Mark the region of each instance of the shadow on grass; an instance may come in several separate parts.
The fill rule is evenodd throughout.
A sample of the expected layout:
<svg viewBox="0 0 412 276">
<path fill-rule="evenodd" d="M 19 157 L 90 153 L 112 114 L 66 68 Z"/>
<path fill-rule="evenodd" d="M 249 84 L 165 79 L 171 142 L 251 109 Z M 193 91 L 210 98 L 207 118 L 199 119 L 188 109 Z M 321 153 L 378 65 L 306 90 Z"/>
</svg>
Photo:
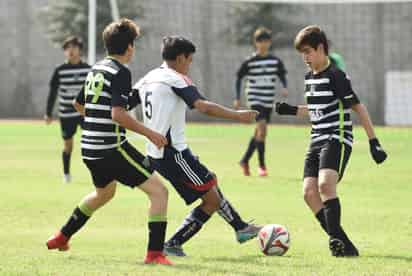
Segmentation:
<svg viewBox="0 0 412 276">
<path fill-rule="evenodd" d="M 408 256 L 390 255 L 367 255 L 369 256 L 364 256 L 364 258 L 375 258 L 373 259 L 379 258 L 395 260 L 399 260 L 403 261 L 412 262 L 412 256 Z"/>
</svg>

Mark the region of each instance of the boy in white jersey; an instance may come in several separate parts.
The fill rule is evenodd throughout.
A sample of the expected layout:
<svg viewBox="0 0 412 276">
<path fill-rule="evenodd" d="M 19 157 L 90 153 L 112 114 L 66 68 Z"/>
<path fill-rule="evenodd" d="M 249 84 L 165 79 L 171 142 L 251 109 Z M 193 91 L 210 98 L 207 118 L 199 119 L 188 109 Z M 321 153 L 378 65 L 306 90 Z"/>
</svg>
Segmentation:
<svg viewBox="0 0 412 276">
<path fill-rule="evenodd" d="M 147 153 L 155 170 L 168 179 L 185 202 L 189 205 L 198 199 L 202 200 L 201 204 L 190 213 L 174 235 L 165 245 L 165 252 L 170 255 L 185 256 L 181 246 L 198 232 L 202 226 L 216 210 L 236 231 L 237 240 L 242 243 L 256 236 L 260 228 L 252 224 L 245 223 L 228 201 L 224 197 L 217 186 L 217 177 L 192 154 L 185 140 L 185 115 L 187 106 L 195 109 L 210 116 L 235 120 L 246 123 L 254 122 L 258 112 L 251 110 L 238 111 L 226 108 L 215 103 L 206 100 L 198 91 L 187 76 L 195 49 L 193 43 L 183 37 L 171 36 L 163 39 L 162 55 L 164 62 L 160 67 L 151 71 L 133 87 L 139 93 L 143 112 L 145 126 L 165 136 L 168 140 L 168 146 L 160 149 L 149 141 L 147 145 Z"/>
<path fill-rule="evenodd" d="M 350 80 L 343 71 L 329 61 L 328 54 L 328 41 L 324 32 L 317 26 L 308 26 L 298 33 L 295 40 L 295 47 L 302 55 L 304 62 L 311 68 L 305 77 L 305 94 L 307 105 L 292 106 L 285 103 L 276 103 L 276 112 L 281 115 L 288 115 L 309 116 L 312 124 L 311 143 L 305 159 L 303 187 L 305 202 L 315 215 L 324 231 L 330 236 L 329 245 L 332 255 L 338 257 L 356 257 L 360 253 L 347 236 L 341 225 L 340 219 L 341 215 L 341 207 L 337 192 L 337 184 L 342 178 L 351 153 L 353 140 L 352 129 L 352 122 L 350 117 L 351 109 L 358 114 L 361 124 L 365 130 L 369 140 L 371 154 L 376 163 L 381 164 L 387 156 L 376 137 L 373 126 L 366 108 L 359 100 L 352 88 Z"/>
</svg>

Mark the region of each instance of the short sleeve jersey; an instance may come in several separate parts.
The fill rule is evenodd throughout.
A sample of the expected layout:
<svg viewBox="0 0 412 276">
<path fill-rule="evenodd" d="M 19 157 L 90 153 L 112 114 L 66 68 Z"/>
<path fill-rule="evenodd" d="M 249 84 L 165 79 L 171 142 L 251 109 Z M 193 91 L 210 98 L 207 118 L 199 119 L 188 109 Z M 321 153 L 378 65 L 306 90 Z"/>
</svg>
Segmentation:
<svg viewBox="0 0 412 276">
<path fill-rule="evenodd" d="M 312 125 L 311 138 L 312 144 L 331 139 L 337 139 L 352 147 L 353 139 L 351 113 L 351 107 L 360 102 L 352 88 L 350 79 L 345 73 L 332 64 L 323 71 L 317 74 L 310 72 L 305 75 L 305 95 L 310 118 Z"/>
<path fill-rule="evenodd" d="M 126 109 L 128 105 L 128 97 L 131 90 L 131 74 L 128 68 L 123 65 L 116 60 L 109 57 L 98 62 L 92 67 L 92 71 L 88 74 L 84 89 L 78 96 L 76 100 L 80 103 L 84 104 L 85 110 L 84 124 L 81 141 L 82 154 L 83 158 L 91 160 L 103 158 L 113 151 L 126 141 L 125 129 L 112 120 L 111 114 L 112 108 L 118 106 Z"/>
<path fill-rule="evenodd" d="M 164 63 L 160 67 L 153 70 L 136 83 L 133 89 L 139 92 L 142 110 L 144 125 L 149 128 L 167 137 L 169 145 L 179 151 L 184 151 L 187 147 L 185 136 L 186 114 L 186 107 L 193 108 L 196 101 L 203 98 L 188 77 L 177 72 L 170 68 Z M 158 159 L 163 157 L 163 149 L 159 149 L 152 143 L 149 140 L 146 145 L 147 155 Z"/>
</svg>

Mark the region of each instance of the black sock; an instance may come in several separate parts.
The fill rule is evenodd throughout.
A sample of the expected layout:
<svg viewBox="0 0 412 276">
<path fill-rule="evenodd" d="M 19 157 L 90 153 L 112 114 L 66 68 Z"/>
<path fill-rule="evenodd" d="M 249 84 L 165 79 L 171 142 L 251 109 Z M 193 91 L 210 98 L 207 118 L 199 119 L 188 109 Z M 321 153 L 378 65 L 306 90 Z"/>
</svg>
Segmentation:
<svg viewBox="0 0 412 276">
<path fill-rule="evenodd" d="M 320 224 L 322 228 L 326 233 L 327 235 L 328 233 L 328 231 L 326 221 L 325 215 L 324 213 L 325 209 L 323 208 L 321 209 L 315 214 L 317 215 L 315 215 Z"/>
<path fill-rule="evenodd" d="M 199 207 L 196 207 L 185 219 L 182 224 L 177 230 L 173 237 L 166 243 L 173 245 L 182 245 L 192 237 L 202 228 L 203 224 L 209 220 L 210 216 L 206 213 Z"/>
<path fill-rule="evenodd" d="M 242 163 L 246 163 L 249 162 L 250 159 L 254 152 L 256 148 L 256 142 L 253 136 L 250 141 L 247 149 L 242 159 L 241 160 Z"/>
<path fill-rule="evenodd" d="M 337 238 L 343 240 L 346 238 L 343 234 L 343 230 L 340 225 L 340 221 L 341 213 L 340 203 L 338 198 L 334 198 L 336 199 L 331 199 L 324 202 L 325 207 L 324 210 L 325 218 L 328 231 L 329 235 L 333 238 Z"/>
<path fill-rule="evenodd" d="M 232 228 L 236 231 L 240 230 L 249 225 L 243 221 L 240 216 L 230 203 L 230 202 L 226 200 L 219 188 L 218 187 L 218 191 L 221 198 L 220 207 L 218 211 L 217 211 L 220 216 L 228 223 L 232 226 Z"/>
<path fill-rule="evenodd" d="M 259 166 L 263 168 L 265 168 L 265 142 L 263 141 L 256 141 L 256 145 L 258 153 Z"/>
<path fill-rule="evenodd" d="M 164 244 L 166 231 L 167 223 L 166 221 L 149 221 L 148 225 L 149 233 L 148 251 L 163 251 Z"/>
<path fill-rule="evenodd" d="M 64 174 L 70 174 L 70 164 L 71 154 L 69 153 L 67 153 L 63 151 L 62 157 L 63 161 L 63 166 Z"/>
<path fill-rule="evenodd" d="M 74 234 L 81 228 L 83 227 L 90 217 L 91 216 L 91 212 L 86 211 L 86 212 L 82 211 L 79 207 L 76 207 L 71 216 L 65 225 L 62 227 L 61 232 L 68 238 L 69 238 Z M 88 215 L 85 213 L 89 213 Z"/>
</svg>

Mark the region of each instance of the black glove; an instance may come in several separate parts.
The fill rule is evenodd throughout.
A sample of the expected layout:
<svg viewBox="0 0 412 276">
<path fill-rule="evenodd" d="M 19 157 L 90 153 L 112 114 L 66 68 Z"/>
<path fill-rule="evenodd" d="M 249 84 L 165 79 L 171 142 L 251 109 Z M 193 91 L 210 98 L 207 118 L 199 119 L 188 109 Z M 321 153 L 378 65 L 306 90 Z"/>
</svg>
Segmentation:
<svg viewBox="0 0 412 276">
<path fill-rule="evenodd" d="M 277 102 L 275 106 L 275 111 L 280 115 L 292 115 L 296 116 L 297 114 L 298 108 L 297 106 L 293 106 L 286 103 L 283 103 Z"/>
<path fill-rule="evenodd" d="M 387 154 L 386 153 L 381 146 L 377 138 L 374 138 L 369 140 L 370 150 L 372 157 L 375 161 L 378 164 L 382 163 L 387 158 Z"/>
<path fill-rule="evenodd" d="M 130 92 L 129 93 L 128 98 L 128 102 L 127 109 L 128 111 L 133 109 L 134 108 L 138 105 L 140 104 L 139 91 L 134 89 Z"/>
</svg>

